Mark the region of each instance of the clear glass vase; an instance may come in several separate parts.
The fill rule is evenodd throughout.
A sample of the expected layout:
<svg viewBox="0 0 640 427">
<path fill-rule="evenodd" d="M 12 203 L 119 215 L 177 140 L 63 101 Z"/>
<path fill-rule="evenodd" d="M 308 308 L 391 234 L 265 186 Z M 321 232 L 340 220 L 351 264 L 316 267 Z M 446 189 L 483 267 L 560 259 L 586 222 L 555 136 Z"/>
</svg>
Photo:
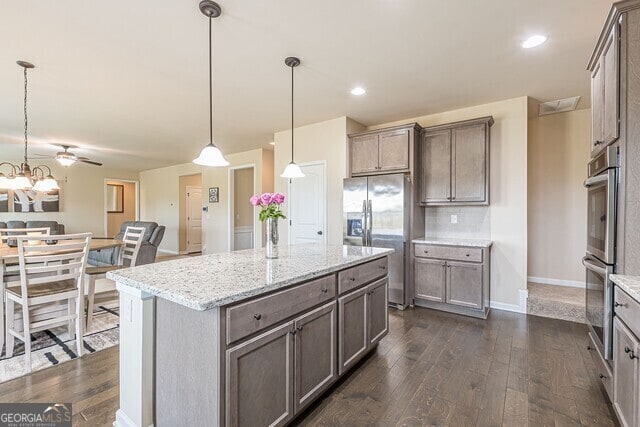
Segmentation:
<svg viewBox="0 0 640 427">
<path fill-rule="evenodd" d="M 265 255 L 267 259 L 274 259 L 278 258 L 278 243 L 279 239 L 278 228 L 278 220 L 274 218 L 266 218 L 266 236 L 265 251 Z"/>
</svg>

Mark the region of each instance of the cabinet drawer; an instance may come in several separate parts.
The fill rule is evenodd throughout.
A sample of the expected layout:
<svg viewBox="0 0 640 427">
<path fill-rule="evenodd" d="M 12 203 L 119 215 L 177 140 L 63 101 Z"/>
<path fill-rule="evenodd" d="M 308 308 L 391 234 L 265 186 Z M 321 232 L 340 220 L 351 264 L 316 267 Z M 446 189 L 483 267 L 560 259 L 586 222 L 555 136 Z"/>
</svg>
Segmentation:
<svg viewBox="0 0 640 427">
<path fill-rule="evenodd" d="M 338 273 L 338 286 L 339 294 L 341 295 L 359 287 L 376 279 L 386 276 L 388 272 L 388 263 L 387 256 L 379 259 L 363 264 L 343 270 Z"/>
<path fill-rule="evenodd" d="M 590 352 L 596 368 L 596 373 L 604 387 L 609 399 L 613 401 L 614 397 L 613 392 L 613 374 L 611 370 L 601 355 L 595 342 L 590 332 L 589 335 L 591 345 L 589 346 Z"/>
<path fill-rule="evenodd" d="M 614 286 L 614 312 L 631 330 L 636 336 L 640 336 L 640 305 L 626 293 L 617 286 Z"/>
<path fill-rule="evenodd" d="M 483 256 L 483 249 L 479 248 L 462 247 L 454 246 L 445 246 L 433 245 L 415 244 L 415 256 L 423 258 L 434 258 L 458 261 L 482 262 Z"/>
<path fill-rule="evenodd" d="M 336 294 L 336 282 L 335 275 L 329 275 L 294 287 L 289 289 L 254 300 L 229 307 L 226 312 L 227 344 L 231 343 L 260 331 L 312 307 L 335 298 Z"/>
</svg>

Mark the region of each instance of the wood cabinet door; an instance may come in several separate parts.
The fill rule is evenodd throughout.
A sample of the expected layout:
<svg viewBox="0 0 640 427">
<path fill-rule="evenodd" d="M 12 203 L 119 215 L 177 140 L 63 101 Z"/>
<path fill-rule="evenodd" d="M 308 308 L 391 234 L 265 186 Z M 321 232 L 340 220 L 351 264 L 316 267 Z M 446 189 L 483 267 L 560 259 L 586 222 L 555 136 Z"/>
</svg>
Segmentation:
<svg viewBox="0 0 640 427">
<path fill-rule="evenodd" d="M 334 380 L 337 376 L 337 305 L 335 301 L 309 312 L 295 320 L 295 414 L 321 394 Z"/>
<path fill-rule="evenodd" d="M 386 278 L 368 286 L 367 296 L 368 300 L 367 304 L 368 316 L 368 341 L 369 347 L 376 345 L 388 332 L 388 288 L 387 290 L 388 279 Z"/>
<path fill-rule="evenodd" d="M 379 134 L 378 151 L 379 149 L 378 171 L 410 170 L 409 159 L 410 139 L 409 130 L 400 130 L 392 132 Z"/>
<path fill-rule="evenodd" d="M 467 307 L 479 309 L 483 308 L 482 296 L 483 288 L 483 264 L 447 261 L 446 298 L 446 303 Z"/>
<path fill-rule="evenodd" d="M 604 70 L 602 66 L 602 59 L 596 65 L 591 78 L 591 95 L 592 119 L 591 152 L 592 156 L 604 147 L 603 123 L 604 105 Z"/>
<path fill-rule="evenodd" d="M 436 203 L 449 202 L 451 195 L 451 133 L 450 129 L 431 133 L 425 133 L 422 138 L 421 145 L 421 202 L 425 204 Z"/>
<path fill-rule="evenodd" d="M 638 420 L 635 420 L 637 408 L 638 393 L 638 364 L 636 356 L 640 356 L 639 351 L 638 341 L 629 329 L 616 317 L 614 317 L 613 350 L 614 364 L 614 382 L 613 405 L 622 426 L 627 427 L 636 426 Z M 634 356 L 633 360 L 630 356 Z"/>
<path fill-rule="evenodd" d="M 444 261 L 414 258 L 414 279 L 415 297 L 421 299 L 439 302 L 445 302 L 445 267 L 446 263 Z"/>
<path fill-rule="evenodd" d="M 452 188 L 451 202 L 483 202 L 487 200 L 486 194 L 487 180 L 487 142 L 487 126 L 483 124 L 454 128 L 452 134 L 451 184 Z"/>
<path fill-rule="evenodd" d="M 293 394 L 294 358 L 294 325 L 291 321 L 226 351 L 226 425 L 231 426 L 276 426 L 286 424 L 294 415 Z"/>
<path fill-rule="evenodd" d="M 614 25 L 608 38 L 602 53 L 602 65 L 604 73 L 603 102 L 603 129 L 602 129 L 604 145 L 608 145 L 619 137 L 619 59 L 618 26 Z"/>
<path fill-rule="evenodd" d="M 367 320 L 367 297 L 366 293 L 368 288 L 364 287 L 346 295 L 338 299 L 339 314 L 338 319 L 338 368 L 340 376 L 366 353 L 368 347 Z"/>
<path fill-rule="evenodd" d="M 379 157 L 378 148 L 378 134 L 372 135 L 365 135 L 352 138 L 350 142 L 350 164 L 351 174 L 362 174 L 377 171 L 379 165 L 378 161 Z"/>
</svg>

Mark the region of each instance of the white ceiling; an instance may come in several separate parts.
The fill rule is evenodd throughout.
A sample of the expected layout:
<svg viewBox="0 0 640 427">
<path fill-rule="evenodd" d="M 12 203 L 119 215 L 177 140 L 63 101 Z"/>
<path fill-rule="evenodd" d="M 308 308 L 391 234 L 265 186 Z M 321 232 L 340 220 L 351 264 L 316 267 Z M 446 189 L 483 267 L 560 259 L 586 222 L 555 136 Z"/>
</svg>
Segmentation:
<svg viewBox="0 0 640 427">
<path fill-rule="evenodd" d="M 220 0 L 224 15 L 214 21 L 214 115 L 215 141 L 226 154 L 269 145 L 273 132 L 289 128 L 289 71 L 282 61 L 291 54 L 301 57 L 302 65 L 296 69 L 296 125 L 302 125 L 346 115 L 368 125 L 525 95 L 544 101 L 578 95 L 583 96 L 579 108 L 588 107 L 589 81 L 585 66 L 612 1 L 608 0 L 262 0 Z M 30 131 L 34 144 L 32 152 L 53 153 L 59 150 L 50 143 L 67 143 L 79 146 L 73 152 L 104 162 L 106 166 L 140 170 L 191 161 L 208 139 L 207 50 L 207 19 L 199 13 L 196 0 L 114 1 L 78 0 L 24 0 L 1 3 L 0 16 L 0 159 L 19 155 L 22 129 L 22 72 L 14 61 L 24 58 L 38 67 L 30 73 Z M 523 50 L 520 42 L 533 33 L 547 34 L 549 41 L 537 49 Z M 369 91 L 362 97 L 351 96 L 348 90 L 359 84 Z"/>
</svg>

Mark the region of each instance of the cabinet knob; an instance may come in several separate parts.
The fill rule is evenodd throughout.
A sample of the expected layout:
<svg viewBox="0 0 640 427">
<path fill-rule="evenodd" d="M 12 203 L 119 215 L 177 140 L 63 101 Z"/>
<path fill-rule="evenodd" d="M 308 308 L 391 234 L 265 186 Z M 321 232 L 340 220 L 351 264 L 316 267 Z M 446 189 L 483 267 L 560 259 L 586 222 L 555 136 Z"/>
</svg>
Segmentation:
<svg viewBox="0 0 640 427">
<path fill-rule="evenodd" d="M 599 378 L 602 379 L 606 378 L 605 377 L 605 375 L 601 373 L 600 375 L 599 373 Z"/>
<path fill-rule="evenodd" d="M 593 346 L 592 348 L 589 344 L 587 347 L 587 350 L 591 351 L 592 349 L 593 351 Z"/>
<path fill-rule="evenodd" d="M 466 254 L 466 257 L 470 257 L 470 254 Z"/>
<path fill-rule="evenodd" d="M 614 307 L 623 307 L 626 305 L 618 302 L 614 302 Z"/>
<path fill-rule="evenodd" d="M 328 289 L 327 288 L 323 288 L 322 287 L 321 292 L 326 294 L 328 291 Z"/>
<path fill-rule="evenodd" d="M 603 141 L 598 140 L 594 142 L 595 147 L 596 146 L 600 145 L 604 143 L 604 141 Z"/>
<path fill-rule="evenodd" d="M 630 353 L 631 351 L 631 349 L 627 346 L 626 345 L 624 349 L 625 353 Z"/>
<path fill-rule="evenodd" d="M 256 320 L 260 320 L 261 318 L 261 314 L 259 313 L 255 314 L 253 316 Z"/>
<path fill-rule="evenodd" d="M 631 353 L 630 351 L 629 358 L 632 360 L 636 358 L 637 358 L 639 357 L 635 355 L 633 351 Z"/>
<path fill-rule="evenodd" d="M 350 277 L 349 280 L 352 281 L 352 282 L 356 280 L 355 277 Z"/>
<path fill-rule="evenodd" d="M 301 331 L 303 330 L 303 326 L 297 326 L 296 329 L 297 331 Z"/>
<path fill-rule="evenodd" d="M 430 252 L 428 250 L 424 250 L 424 253 L 427 254 Z"/>
<path fill-rule="evenodd" d="M 385 270 L 386 270 L 386 266 L 380 265 L 382 266 L 379 266 L 380 269 Z"/>
</svg>

